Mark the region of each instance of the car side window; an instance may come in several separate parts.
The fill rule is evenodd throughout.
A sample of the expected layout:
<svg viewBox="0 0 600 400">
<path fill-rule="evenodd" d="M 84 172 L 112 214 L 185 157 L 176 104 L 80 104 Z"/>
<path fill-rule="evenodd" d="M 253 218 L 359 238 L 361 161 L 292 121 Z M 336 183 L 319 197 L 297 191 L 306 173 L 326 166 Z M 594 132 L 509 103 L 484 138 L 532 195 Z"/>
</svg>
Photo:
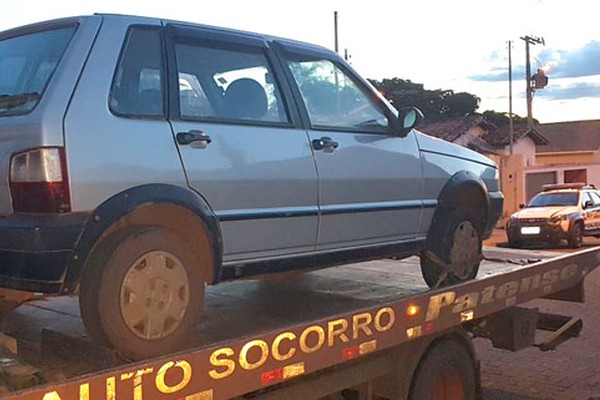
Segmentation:
<svg viewBox="0 0 600 400">
<path fill-rule="evenodd" d="M 289 124 L 289 118 L 265 54 L 260 50 L 237 50 L 233 47 L 217 48 L 213 45 L 193 44 L 186 43 L 175 43 L 175 52 L 177 65 L 180 114 L 181 118 L 194 120 L 199 119 L 231 121 L 245 121 L 281 124 Z"/>
<path fill-rule="evenodd" d="M 593 201 L 594 205 L 594 207 L 600 207 L 600 195 L 596 192 L 589 192 L 590 197 L 591 195 L 591 200 Z"/>
<path fill-rule="evenodd" d="M 129 31 L 123 47 L 117 69 L 114 76 L 109 99 L 109 107 L 113 113 L 121 116 L 138 117 L 163 117 L 165 108 L 164 103 L 164 65 L 160 33 L 158 29 L 146 27 L 133 27 Z"/>
<path fill-rule="evenodd" d="M 305 105 L 313 128 L 331 128 L 343 130 L 380 132 L 387 132 L 388 120 L 383 111 L 378 107 L 370 96 L 365 93 L 349 74 L 333 62 L 326 59 L 306 59 L 292 57 L 288 62 L 288 67 L 298 87 Z"/>
</svg>

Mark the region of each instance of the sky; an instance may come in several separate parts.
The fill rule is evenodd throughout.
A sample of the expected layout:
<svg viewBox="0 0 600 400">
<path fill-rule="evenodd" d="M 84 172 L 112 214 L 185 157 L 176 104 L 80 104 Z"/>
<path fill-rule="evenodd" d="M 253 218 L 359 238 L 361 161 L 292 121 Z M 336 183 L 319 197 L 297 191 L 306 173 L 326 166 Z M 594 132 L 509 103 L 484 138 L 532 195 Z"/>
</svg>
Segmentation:
<svg viewBox="0 0 600 400">
<path fill-rule="evenodd" d="M 542 67 L 548 68 L 549 86 L 534 93 L 533 117 L 544 123 L 596 119 L 600 119 L 600 33 L 596 3 L 592 0 L 453 0 L 395 0 L 391 1 L 307 0 L 292 2 L 281 0 L 195 0 L 144 1 L 132 0 L 51 0 L 0 0 L 0 30 L 48 19 L 99 12 L 150 16 L 247 30 L 319 44 L 334 49 L 334 11 L 338 12 L 339 49 L 342 54 L 347 49 L 352 66 L 364 77 L 378 80 L 395 77 L 422 84 L 429 90 L 441 89 L 472 93 L 482 99 L 478 111 L 493 110 L 504 113 L 509 111 L 508 42 L 512 41 L 513 87 L 513 113 L 526 117 L 525 82 L 525 42 L 519 38 L 527 35 L 543 37 L 545 44 L 531 46 L 531 64 L 533 72 Z"/>
</svg>

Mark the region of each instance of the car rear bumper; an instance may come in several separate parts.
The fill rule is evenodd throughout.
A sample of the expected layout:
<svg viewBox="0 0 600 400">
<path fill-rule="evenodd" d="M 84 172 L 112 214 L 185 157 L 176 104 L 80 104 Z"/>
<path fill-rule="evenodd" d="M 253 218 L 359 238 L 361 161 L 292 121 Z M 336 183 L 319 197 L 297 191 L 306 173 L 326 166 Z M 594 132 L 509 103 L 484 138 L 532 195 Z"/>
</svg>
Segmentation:
<svg viewBox="0 0 600 400">
<path fill-rule="evenodd" d="M 82 232 L 89 215 L 85 213 L 73 213 L 62 215 L 34 215 L 18 214 L 0 218 L 0 287 L 26 291 L 52 294 L 60 292 L 69 260 L 73 255 L 73 250 Z"/>
</svg>

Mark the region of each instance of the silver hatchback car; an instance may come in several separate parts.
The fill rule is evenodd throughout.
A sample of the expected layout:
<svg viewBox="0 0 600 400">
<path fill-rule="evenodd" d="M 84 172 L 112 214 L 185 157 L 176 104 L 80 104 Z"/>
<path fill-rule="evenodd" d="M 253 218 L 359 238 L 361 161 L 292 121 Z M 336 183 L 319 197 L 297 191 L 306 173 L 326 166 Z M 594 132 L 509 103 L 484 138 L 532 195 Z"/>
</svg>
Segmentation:
<svg viewBox="0 0 600 400">
<path fill-rule="evenodd" d="M 0 285 L 6 292 L 39 292 L 48 295 L 79 295 L 82 317 L 91 337 L 110 345 L 133 359 L 167 353 L 183 346 L 201 318 L 206 284 L 259 274 L 327 266 L 345 262 L 389 256 L 421 255 L 423 275 L 430 286 L 448 285 L 475 277 L 481 257 L 481 245 L 501 214 L 503 198 L 498 186 L 498 170 L 491 160 L 470 150 L 426 136 L 413 129 L 421 114 L 414 108 L 397 111 L 338 55 L 322 47 L 264 35 L 165 20 L 129 16 L 95 15 L 39 23 L 0 33 Z"/>
</svg>

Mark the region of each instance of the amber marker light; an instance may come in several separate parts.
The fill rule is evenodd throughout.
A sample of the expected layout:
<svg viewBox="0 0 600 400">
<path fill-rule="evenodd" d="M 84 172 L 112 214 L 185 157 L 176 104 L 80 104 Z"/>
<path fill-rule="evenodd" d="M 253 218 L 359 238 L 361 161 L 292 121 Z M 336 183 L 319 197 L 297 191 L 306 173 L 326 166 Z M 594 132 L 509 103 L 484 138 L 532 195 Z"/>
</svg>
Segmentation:
<svg viewBox="0 0 600 400">
<path fill-rule="evenodd" d="M 414 305 L 412 305 L 407 308 L 407 314 L 409 317 L 413 317 L 418 315 L 420 310 L 419 311 L 419 307 Z"/>
</svg>

